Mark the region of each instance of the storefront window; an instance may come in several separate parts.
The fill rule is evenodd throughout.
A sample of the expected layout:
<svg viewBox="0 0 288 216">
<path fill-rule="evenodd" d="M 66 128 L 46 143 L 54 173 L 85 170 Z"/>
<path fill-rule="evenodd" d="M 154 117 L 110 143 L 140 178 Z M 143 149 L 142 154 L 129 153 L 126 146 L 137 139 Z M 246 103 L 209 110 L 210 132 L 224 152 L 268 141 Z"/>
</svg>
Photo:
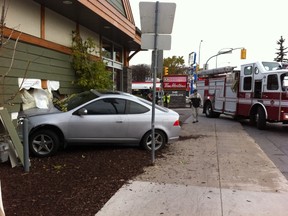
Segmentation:
<svg viewBox="0 0 288 216">
<path fill-rule="evenodd" d="M 121 62 L 122 64 L 122 48 L 116 45 L 114 45 L 114 55 L 115 59 L 114 60 L 118 62 Z"/>
<path fill-rule="evenodd" d="M 102 41 L 102 56 L 109 59 L 113 59 L 113 55 L 112 57 L 113 51 L 113 44 L 110 42 L 104 39 Z"/>
<path fill-rule="evenodd" d="M 118 46 L 107 40 L 103 39 L 102 42 L 102 55 L 104 58 L 112 60 L 118 62 L 122 63 L 123 61 L 123 51 L 122 47 Z"/>
</svg>

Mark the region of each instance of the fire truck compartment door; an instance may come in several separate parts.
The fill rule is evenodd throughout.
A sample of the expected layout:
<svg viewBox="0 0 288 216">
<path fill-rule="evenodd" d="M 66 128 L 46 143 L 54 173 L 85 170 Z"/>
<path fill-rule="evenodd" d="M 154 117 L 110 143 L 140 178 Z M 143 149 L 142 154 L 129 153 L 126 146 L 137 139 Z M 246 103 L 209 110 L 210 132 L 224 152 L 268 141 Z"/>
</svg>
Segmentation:
<svg viewBox="0 0 288 216">
<path fill-rule="evenodd" d="M 218 111 L 231 113 L 235 113 L 236 111 L 236 106 L 237 96 L 236 92 L 233 92 L 231 86 L 232 88 L 232 82 L 230 83 L 229 81 L 225 83 L 225 82 L 224 78 L 223 80 L 217 80 L 215 83 L 215 105 L 214 109 Z"/>
<path fill-rule="evenodd" d="M 221 111 L 223 110 L 224 98 L 225 100 L 224 95 L 224 88 L 225 90 L 224 85 L 224 80 L 219 80 L 215 81 L 215 105 L 214 109 L 220 111 Z"/>
<path fill-rule="evenodd" d="M 226 83 L 225 96 L 224 111 L 226 112 L 233 113 L 233 115 L 236 111 L 237 93 L 235 92 L 233 92 L 232 87 L 232 82 L 230 83 L 226 82 L 228 83 Z"/>
</svg>

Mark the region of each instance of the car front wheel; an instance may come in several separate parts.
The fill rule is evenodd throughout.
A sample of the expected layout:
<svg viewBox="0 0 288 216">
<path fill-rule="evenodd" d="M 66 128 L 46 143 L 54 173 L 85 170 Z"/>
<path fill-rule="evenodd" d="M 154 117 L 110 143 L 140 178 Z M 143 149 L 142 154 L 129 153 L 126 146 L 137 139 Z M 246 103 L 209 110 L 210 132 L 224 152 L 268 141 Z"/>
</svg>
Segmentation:
<svg viewBox="0 0 288 216">
<path fill-rule="evenodd" d="M 155 139 L 155 151 L 159 150 L 164 147 L 166 143 L 166 139 L 164 133 L 160 131 L 156 130 L 154 135 Z M 141 145 L 147 150 L 151 151 L 152 149 L 152 133 L 151 131 L 147 133 L 146 133 L 142 139 Z"/>
<path fill-rule="evenodd" d="M 46 157 L 54 155 L 58 150 L 59 148 L 59 139 L 56 133 L 52 131 L 48 130 L 41 130 L 34 132 L 30 137 L 29 148 L 30 146 L 30 151 L 34 156 L 41 157 Z"/>
</svg>

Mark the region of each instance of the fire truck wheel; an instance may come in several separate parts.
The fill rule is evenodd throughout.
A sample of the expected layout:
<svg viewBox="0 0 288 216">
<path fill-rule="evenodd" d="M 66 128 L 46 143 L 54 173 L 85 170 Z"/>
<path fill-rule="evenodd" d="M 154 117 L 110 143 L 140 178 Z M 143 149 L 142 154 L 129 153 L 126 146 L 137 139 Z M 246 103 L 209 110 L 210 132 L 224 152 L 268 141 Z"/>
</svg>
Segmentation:
<svg viewBox="0 0 288 216">
<path fill-rule="evenodd" d="M 249 118 L 250 122 L 249 120 L 250 125 L 255 126 L 256 124 L 256 117 L 257 113 L 255 114 L 251 113 L 253 114 L 250 114 Z"/>
<path fill-rule="evenodd" d="M 257 111 L 257 128 L 261 130 L 264 130 L 266 127 L 266 121 L 265 112 L 263 108 L 259 107 Z"/>
<path fill-rule="evenodd" d="M 220 113 L 214 112 L 213 111 L 213 116 L 214 118 L 218 118 L 220 115 Z"/>
<path fill-rule="evenodd" d="M 206 117 L 211 118 L 213 117 L 213 114 L 212 105 L 209 101 L 205 106 L 205 113 Z"/>
</svg>

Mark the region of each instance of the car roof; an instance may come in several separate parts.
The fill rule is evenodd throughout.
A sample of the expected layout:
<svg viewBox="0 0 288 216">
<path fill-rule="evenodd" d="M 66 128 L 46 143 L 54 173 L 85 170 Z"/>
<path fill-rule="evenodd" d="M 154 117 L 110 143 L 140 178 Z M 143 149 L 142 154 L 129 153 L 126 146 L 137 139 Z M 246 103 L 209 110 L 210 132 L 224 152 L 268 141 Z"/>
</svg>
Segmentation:
<svg viewBox="0 0 288 216">
<path fill-rule="evenodd" d="M 133 98 L 133 99 L 143 103 L 151 107 L 153 103 L 145 99 L 141 98 L 129 93 L 120 91 L 115 91 L 103 90 L 97 91 L 99 90 L 92 90 L 94 93 L 100 97 L 101 96 L 110 96 L 115 95 L 126 96 L 128 98 Z M 165 107 L 163 107 L 156 105 L 156 108 L 162 111 L 162 112 L 166 112 L 169 110 Z"/>
<path fill-rule="evenodd" d="M 124 92 L 120 91 L 106 90 L 99 90 L 91 89 L 91 91 L 95 94 L 100 96 L 101 95 L 128 95 L 130 96 L 131 94 Z"/>
<path fill-rule="evenodd" d="M 120 91 L 104 90 L 91 90 L 93 93 L 100 97 L 101 96 L 108 96 L 117 95 L 126 96 L 132 98 L 139 98 L 134 95 L 124 92 Z"/>
</svg>

